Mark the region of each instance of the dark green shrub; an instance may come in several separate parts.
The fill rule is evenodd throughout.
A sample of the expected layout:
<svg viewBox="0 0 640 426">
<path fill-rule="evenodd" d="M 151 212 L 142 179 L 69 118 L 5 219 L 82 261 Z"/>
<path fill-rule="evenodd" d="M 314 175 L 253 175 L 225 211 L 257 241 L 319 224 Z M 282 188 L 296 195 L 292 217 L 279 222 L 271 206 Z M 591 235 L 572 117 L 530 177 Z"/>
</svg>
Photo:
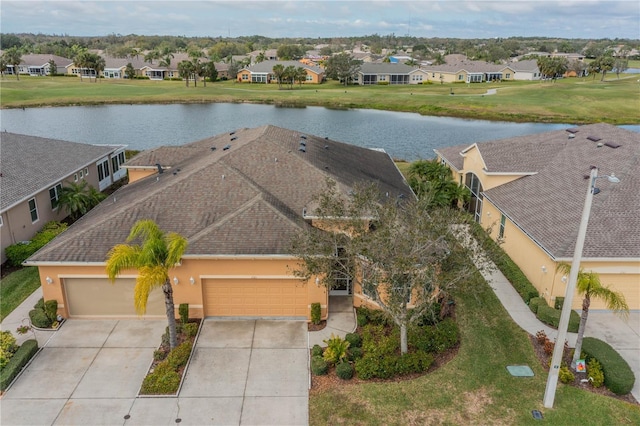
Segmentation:
<svg viewBox="0 0 640 426">
<path fill-rule="evenodd" d="M 33 310 L 34 309 L 44 310 L 44 299 L 42 298 L 40 298 L 37 303 L 33 306 Z"/>
<path fill-rule="evenodd" d="M 314 356 L 311 360 L 311 370 L 314 375 L 326 375 L 328 371 L 328 365 L 327 363 L 322 357 L 318 356 Z"/>
<path fill-rule="evenodd" d="M 174 394 L 177 392 L 180 382 L 180 376 L 169 364 L 166 360 L 156 366 L 154 372 L 146 376 L 142 384 L 140 394 L 158 395 L 169 395 Z"/>
<path fill-rule="evenodd" d="M 312 351 L 311 352 L 312 356 L 318 356 L 322 357 L 323 355 L 323 348 L 319 345 L 317 344 L 312 347 Z"/>
<path fill-rule="evenodd" d="M 368 324 L 368 319 L 366 315 L 360 312 L 358 312 L 356 316 L 357 318 L 357 323 L 358 327 L 363 327 Z"/>
<path fill-rule="evenodd" d="M 354 371 L 353 367 L 350 363 L 346 362 L 342 362 L 337 364 L 336 369 L 336 375 L 341 379 L 345 380 L 349 380 L 353 377 Z"/>
<path fill-rule="evenodd" d="M 27 242 L 21 242 L 8 246 L 5 250 L 5 254 L 9 263 L 15 266 L 20 266 L 25 260 L 67 228 L 66 224 L 52 221 L 47 223 L 43 226 L 42 230 L 35 234 L 31 240 Z"/>
<path fill-rule="evenodd" d="M 440 312 L 442 308 L 441 304 L 436 302 L 429 306 L 420 316 L 414 323 L 415 324 L 420 327 L 425 326 L 434 325 L 440 322 Z"/>
<path fill-rule="evenodd" d="M 561 310 L 558 310 L 546 305 L 539 305 L 537 312 L 537 316 L 539 320 L 557 329 L 559 324 L 561 314 Z M 568 332 L 577 332 L 579 327 L 580 317 L 573 309 L 570 313 L 570 317 L 568 327 Z"/>
<path fill-rule="evenodd" d="M 4 368 L 7 364 L 18 348 L 16 344 L 16 340 L 10 331 L 6 330 L 0 332 L 0 368 Z"/>
<path fill-rule="evenodd" d="M 52 322 L 46 315 L 44 310 L 40 309 L 34 309 L 29 312 L 29 317 L 31 322 L 33 326 L 40 328 L 51 328 Z"/>
<path fill-rule="evenodd" d="M 44 303 L 44 311 L 46 315 L 52 323 L 57 320 L 57 313 L 58 305 L 57 300 L 53 299 L 54 300 L 49 300 Z"/>
<path fill-rule="evenodd" d="M 385 312 L 381 310 L 370 310 L 368 317 L 369 322 L 377 325 L 388 326 L 394 326 L 394 323 L 391 317 Z"/>
<path fill-rule="evenodd" d="M 447 318 L 435 326 L 419 327 L 412 327 L 409 329 L 408 338 L 410 346 L 414 347 L 419 351 L 430 353 L 440 353 L 456 346 L 459 341 L 459 329 L 457 324 L 452 318 Z"/>
<path fill-rule="evenodd" d="M 360 335 L 356 333 L 347 333 L 345 336 L 345 340 L 350 343 L 349 344 L 349 348 L 361 347 L 362 345 L 362 339 Z"/>
<path fill-rule="evenodd" d="M 434 361 L 433 355 L 425 352 L 414 352 L 401 355 L 397 360 L 396 365 L 396 372 L 401 375 L 405 374 L 418 373 L 427 371 Z"/>
<path fill-rule="evenodd" d="M 187 323 L 183 325 L 183 333 L 188 337 L 195 337 L 198 331 L 198 324 L 196 323 Z"/>
<path fill-rule="evenodd" d="M 540 297 L 534 297 L 529 300 L 529 306 L 530 310 L 534 313 L 537 313 L 539 306 L 543 305 L 544 306 L 548 306 L 548 305 L 545 299 Z"/>
<path fill-rule="evenodd" d="M 587 354 L 587 362 L 594 358 L 600 363 L 604 376 L 604 383 L 607 388 L 617 395 L 627 395 L 631 390 L 635 382 L 635 377 L 633 372 L 626 361 L 608 344 L 601 340 L 590 337 L 585 337 L 583 341 L 582 351 Z"/>
<path fill-rule="evenodd" d="M 159 361 L 161 361 L 165 359 L 167 354 L 166 353 L 165 351 L 161 350 L 155 350 L 153 354 L 153 356 L 154 360 Z"/>
<path fill-rule="evenodd" d="M 182 325 L 184 325 L 188 323 L 189 317 L 189 304 L 187 303 L 183 303 L 179 305 L 179 311 L 180 321 Z"/>
<path fill-rule="evenodd" d="M 311 306 L 311 322 L 316 325 L 321 323 L 321 304 L 319 303 L 312 303 Z"/>
<path fill-rule="evenodd" d="M 396 373 L 396 363 L 398 356 L 393 354 L 387 354 L 383 356 L 378 356 L 365 352 L 362 357 L 355 362 L 355 369 L 359 378 L 366 380 L 373 378 L 380 378 L 385 379 L 393 377 Z"/>
<path fill-rule="evenodd" d="M 564 297 L 556 297 L 554 304 L 554 308 L 561 311 L 564 303 Z"/>
<path fill-rule="evenodd" d="M 577 333 L 579 328 L 580 320 L 580 316 L 576 311 L 572 310 L 570 313 L 570 317 L 568 325 L 568 331 L 570 332 Z"/>
<path fill-rule="evenodd" d="M 180 367 L 185 366 L 189 358 L 192 348 L 192 344 L 189 340 L 172 349 L 168 356 L 166 360 L 171 367 L 175 370 L 179 369 Z"/>
<path fill-rule="evenodd" d="M 37 340 L 31 339 L 24 342 L 17 350 L 6 366 L 0 370 L 0 390 L 3 391 L 7 388 L 22 369 L 37 352 L 38 350 Z"/>
<path fill-rule="evenodd" d="M 358 347 L 354 347 L 349 349 L 348 354 L 348 360 L 352 362 L 362 357 L 363 353 L 362 348 Z"/>
</svg>

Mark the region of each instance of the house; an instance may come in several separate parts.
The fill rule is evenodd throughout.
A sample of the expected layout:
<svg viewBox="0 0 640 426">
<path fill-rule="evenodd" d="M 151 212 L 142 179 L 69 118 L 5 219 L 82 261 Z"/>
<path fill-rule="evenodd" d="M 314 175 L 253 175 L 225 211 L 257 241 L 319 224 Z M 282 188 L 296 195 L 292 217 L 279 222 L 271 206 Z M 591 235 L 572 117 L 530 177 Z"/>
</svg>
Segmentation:
<svg viewBox="0 0 640 426">
<path fill-rule="evenodd" d="M 69 182 L 87 181 L 91 186 L 102 190 L 126 176 L 126 171 L 120 167 L 125 161 L 124 146 L 92 145 L 3 132 L 0 138 L 0 150 L 2 154 L 1 173 L 0 222 L 2 262 L 6 261 L 5 248 L 10 245 L 29 240 L 48 222 L 53 220 L 60 221 L 68 214 L 57 206 L 62 186 Z"/>
<path fill-rule="evenodd" d="M 104 260 L 113 246 L 124 242 L 133 224 L 140 219 L 153 219 L 163 230 L 176 232 L 186 237 L 189 244 L 180 264 L 170 271 L 175 304 L 189 303 L 191 317 L 283 317 L 310 318 L 310 304 L 321 303 L 323 316 L 327 316 L 330 292 L 312 278 L 306 282 L 293 274 L 298 260 L 290 254 L 289 245 L 293 234 L 314 225 L 314 220 L 305 214 L 312 209 L 314 196 L 326 188 L 326 178 L 333 179 L 345 196 L 357 182 L 377 182 L 381 191 L 393 198 L 413 193 L 390 157 L 385 152 L 350 145 L 273 126 L 263 127 L 238 130 L 181 146 L 161 147 L 140 153 L 125 165 L 129 172 L 130 183 L 120 189 L 29 259 L 25 264 L 38 266 L 45 300 L 56 299 L 62 316 L 75 318 L 134 317 L 133 294 L 136 270 L 127 271 L 112 286 L 107 279 Z M 148 316 L 164 316 L 163 292 L 153 291 L 149 303 Z M 343 280 L 337 294 L 354 294 L 350 282 Z"/>
<path fill-rule="evenodd" d="M 248 67 L 241 69 L 236 76 L 238 82 L 251 83 L 274 83 L 278 81 L 273 72 L 273 67 L 277 65 L 281 65 L 285 68 L 292 66 L 296 68 L 301 67 L 305 69 L 307 76 L 305 84 L 321 84 L 324 80 L 324 70 L 317 66 L 308 65 L 298 61 L 264 61 Z"/>
<path fill-rule="evenodd" d="M 484 228 L 490 228 L 492 237 L 503 242 L 502 247 L 521 269 L 543 297 L 553 306 L 554 298 L 564 296 L 566 278 L 555 270 L 559 262 L 571 263 L 591 168 L 598 167 L 600 176 L 615 174 L 622 182 L 614 184 L 602 179 L 597 181 L 599 192 L 594 196 L 581 265 L 585 270 L 598 273 L 602 283 L 624 294 L 630 309 L 640 309 L 640 195 L 640 134 L 607 124 L 592 124 L 569 129 L 435 150 L 438 158 L 451 169 L 455 179 L 470 189 L 472 196 L 467 208 Z M 602 301 L 593 299 L 591 308 L 605 309 Z M 575 296 L 573 308 L 580 309 L 582 299 Z"/>
<path fill-rule="evenodd" d="M 149 65 L 140 58 L 118 58 L 110 56 L 104 56 L 105 60 L 105 67 L 102 73 L 103 78 L 108 79 L 122 79 L 127 78 L 126 73 L 127 64 L 131 63 L 131 64 L 135 71 L 136 75 L 141 75 L 144 67 Z"/>
<path fill-rule="evenodd" d="M 400 84 L 410 84 L 410 73 L 417 68 L 402 64 L 384 63 L 363 63 L 360 68 L 357 74 L 357 83 L 361 85 L 384 84 L 389 84 L 393 85 Z"/>
<path fill-rule="evenodd" d="M 54 62 L 56 68 L 55 73 L 58 74 L 66 74 L 68 67 L 73 63 L 70 59 L 55 55 L 45 54 L 27 54 L 21 56 L 21 62 L 18 67 L 18 72 L 21 74 L 27 74 L 31 76 L 43 76 L 51 74 L 50 61 Z M 6 74 L 16 74 L 13 65 L 7 65 Z"/>
<path fill-rule="evenodd" d="M 465 60 L 458 62 L 453 62 L 440 65 L 430 65 L 421 68 L 427 73 L 428 81 L 443 83 L 453 83 L 457 82 L 468 83 L 474 83 L 492 81 L 500 81 L 504 80 L 509 81 L 514 80 L 515 72 L 511 65 L 504 65 L 496 64 L 480 61 L 473 61 Z"/>
<path fill-rule="evenodd" d="M 520 61 L 509 62 L 509 66 L 514 72 L 514 80 L 520 80 L 533 81 L 541 79 L 542 75 L 537 64 L 537 60 L 524 60 Z"/>
</svg>

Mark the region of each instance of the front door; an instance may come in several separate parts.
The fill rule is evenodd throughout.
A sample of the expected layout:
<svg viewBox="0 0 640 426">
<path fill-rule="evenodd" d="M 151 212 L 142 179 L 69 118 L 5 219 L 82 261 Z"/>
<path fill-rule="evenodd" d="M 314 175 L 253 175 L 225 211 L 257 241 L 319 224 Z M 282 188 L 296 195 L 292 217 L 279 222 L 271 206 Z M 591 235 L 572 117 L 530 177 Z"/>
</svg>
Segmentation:
<svg viewBox="0 0 640 426">
<path fill-rule="evenodd" d="M 343 272 L 336 271 L 334 274 L 334 282 L 331 290 L 330 291 L 330 295 L 335 296 L 346 296 L 352 294 L 352 282 L 351 277 Z"/>
</svg>

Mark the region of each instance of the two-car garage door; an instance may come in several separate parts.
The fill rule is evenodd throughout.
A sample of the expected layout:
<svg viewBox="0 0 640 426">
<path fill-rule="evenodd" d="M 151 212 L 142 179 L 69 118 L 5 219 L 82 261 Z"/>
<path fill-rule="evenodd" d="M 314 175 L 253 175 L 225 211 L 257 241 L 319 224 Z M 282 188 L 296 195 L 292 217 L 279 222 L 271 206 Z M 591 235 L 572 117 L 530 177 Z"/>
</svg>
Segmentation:
<svg viewBox="0 0 640 426">
<path fill-rule="evenodd" d="M 301 283 L 299 279 L 203 279 L 203 302 L 205 316 L 264 317 L 308 317 L 308 297 L 306 284 Z"/>
<path fill-rule="evenodd" d="M 114 317 L 138 317 L 134 305 L 134 294 L 135 278 L 128 279 L 124 278 L 119 279 L 113 284 L 105 278 L 64 278 L 65 299 L 70 317 L 84 318 L 93 317 L 97 318 Z M 160 288 L 156 288 L 150 293 L 147 305 L 146 316 L 165 316 L 164 295 Z"/>
</svg>

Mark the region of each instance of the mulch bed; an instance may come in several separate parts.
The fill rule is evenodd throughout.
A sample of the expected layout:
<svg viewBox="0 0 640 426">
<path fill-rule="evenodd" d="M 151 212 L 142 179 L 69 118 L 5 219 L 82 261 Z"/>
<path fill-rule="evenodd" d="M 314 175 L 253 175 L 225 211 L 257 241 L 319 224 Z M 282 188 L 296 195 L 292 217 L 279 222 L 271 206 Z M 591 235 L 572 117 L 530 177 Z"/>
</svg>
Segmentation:
<svg viewBox="0 0 640 426">
<path fill-rule="evenodd" d="M 319 324 L 308 323 L 308 331 L 318 331 L 324 329 L 326 326 L 327 322 L 326 320 L 322 320 Z"/>
<path fill-rule="evenodd" d="M 587 378 L 587 373 L 582 373 L 574 372 L 575 378 L 574 382 L 565 384 L 572 386 L 594 393 L 610 397 L 633 404 L 638 404 L 638 402 L 631 393 L 624 395 L 617 395 L 607 389 L 604 385 L 598 388 L 593 387 L 590 383 L 584 383 L 580 380 Z M 529 336 L 535 354 L 543 368 L 548 372 L 549 370 L 549 365 L 552 355 L 547 355 L 544 349 L 544 345 L 538 342 L 536 336 Z M 570 351 L 565 351 L 564 359 L 569 365 L 571 362 Z"/>
</svg>

